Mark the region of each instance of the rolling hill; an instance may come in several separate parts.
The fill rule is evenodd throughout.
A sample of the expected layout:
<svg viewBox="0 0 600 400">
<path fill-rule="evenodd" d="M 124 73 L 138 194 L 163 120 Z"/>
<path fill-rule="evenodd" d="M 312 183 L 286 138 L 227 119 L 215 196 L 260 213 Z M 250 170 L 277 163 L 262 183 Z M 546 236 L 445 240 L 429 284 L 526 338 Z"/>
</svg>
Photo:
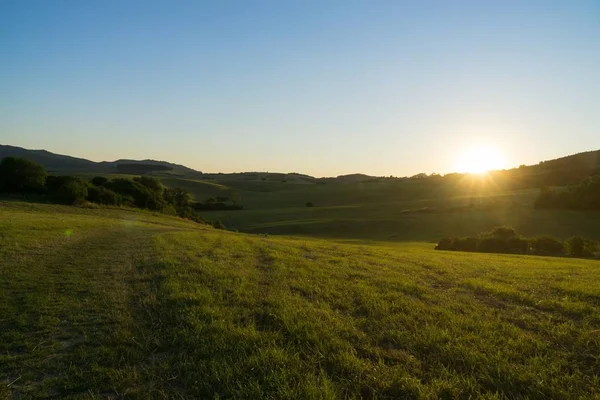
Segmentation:
<svg viewBox="0 0 600 400">
<path fill-rule="evenodd" d="M 231 232 L 150 211 L 93 205 L 79 207 L 0 200 L 0 398 L 239 398 L 296 399 L 565 398 L 595 399 L 600 395 L 598 380 L 600 341 L 599 273 L 598 260 L 434 251 L 432 241 L 444 236 L 473 235 L 500 225 L 511 225 L 524 235 L 551 234 L 563 238 L 577 233 L 599 240 L 600 213 L 564 210 L 536 210 L 531 206 L 539 190 L 520 186 L 539 183 L 561 170 L 566 178 L 593 173 L 597 151 L 538 165 L 493 173 L 488 177 L 457 175 L 410 178 L 377 178 L 359 175 L 325 181 L 299 174 L 259 173 L 203 174 L 158 161 L 156 165 L 173 169 L 153 171 L 165 185 L 189 190 L 198 201 L 210 196 L 238 196 L 245 210 L 207 212 L 202 215 L 243 232 Z M 0 156 L 15 155 L 43 162 L 52 171 L 80 175 L 116 175 L 119 165 L 151 165 L 152 161 L 123 160 L 112 163 L 100 163 L 49 153 L 2 146 Z"/>
<path fill-rule="evenodd" d="M 82 173 L 95 173 L 100 174 L 120 172 L 118 166 L 127 165 L 136 165 L 159 166 L 161 171 L 168 171 L 172 174 L 176 174 L 188 176 L 197 176 L 203 173 L 184 166 L 164 161 L 148 160 L 139 160 L 121 159 L 114 161 L 108 161 L 96 162 L 80 158 L 57 154 L 44 150 L 31 150 L 13 146 L 5 145 L 0 145 L 0 159 L 11 156 L 29 159 L 43 165 L 50 173 L 69 173 L 73 174 Z M 128 171 L 124 173 L 132 173 Z"/>
<path fill-rule="evenodd" d="M 220 220 L 227 226 L 244 232 L 392 241 L 419 240 L 436 241 L 445 236 L 474 235 L 501 225 L 508 225 L 527 235 L 549 234 L 565 239 L 578 233 L 594 239 L 600 239 L 597 227 L 600 222 L 600 213 L 563 210 L 535 210 L 533 204 L 541 186 L 573 182 L 598 172 L 600 151 L 587 152 L 504 171 L 496 171 L 483 178 L 460 174 L 406 178 L 379 178 L 361 174 L 354 174 L 332 178 L 317 178 L 296 173 L 247 172 L 226 174 L 202 173 L 171 163 L 148 161 L 123 160 L 98 163 L 42 151 L 33 151 L 7 146 L 0 146 L 0 156 L 15 155 L 33 159 L 53 170 L 88 176 L 98 174 L 117 176 L 119 162 L 123 165 L 158 163 L 161 167 L 173 169 L 151 172 L 169 187 L 178 187 L 190 192 L 196 201 L 219 197 L 235 198 L 245 209 L 241 211 L 202 211 L 203 217 L 212 220 Z M 310 209 L 304 205 L 308 202 L 315 204 Z"/>
<path fill-rule="evenodd" d="M 273 182 L 304 183 L 346 183 L 353 184 L 369 182 L 373 182 L 383 178 L 358 173 L 326 178 L 317 178 L 299 173 L 242 172 L 236 173 L 204 173 L 185 166 L 164 161 L 122 159 L 114 161 L 107 161 L 97 162 L 65 155 L 56 154 L 45 150 L 31 150 L 13 146 L 0 144 L 0 159 L 8 156 L 23 157 L 42 164 L 49 172 L 74 173 L 118 173 L 118 164 L 140 164 L 160 166 L 168 170 L 172 174 L 190 178 L 199 178 L 211 180 L 251 182 L 255 181 L 264 183 Z M 539 185 L 541 181 L 551 185 L 562 185 L 577 182 L 587 176 L 600 173 L 600 149 L 567 156 L 552 160 L 542 161 L 538 164 L 528 166 L 524 165 L 509 170 L 497 171 L 498 174 L 507 174 L 531 185 Z M 391 180 L 405 180 L 409 177 L 403 178 L 384 178 Z M 450 176 L 463 174 L 447 174 Z M 426 174 L 418 174 L 426 177 Z"/>
<path fill-rule="evenodd" d="M 303 399 L 383 399 L 484 398 L 596 399 L 600 394 L 598 379 L 600 344 L 599 261 L 574 259 L 434 251 L 432 244 L 337 241 L 308 238 L 269 237 L 221 231 L 177 218 L 136 210 L 100 208 L 96 209 L 0 201 L 0 398 L 117 398 L 150 399 L 176 398 Z"/>
</svg>

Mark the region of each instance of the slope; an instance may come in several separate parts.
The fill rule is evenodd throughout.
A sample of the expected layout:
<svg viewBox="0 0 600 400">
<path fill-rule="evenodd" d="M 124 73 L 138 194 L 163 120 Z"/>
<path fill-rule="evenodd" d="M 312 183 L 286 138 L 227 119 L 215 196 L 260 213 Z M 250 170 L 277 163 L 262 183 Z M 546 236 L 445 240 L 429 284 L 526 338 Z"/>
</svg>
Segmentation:
<svg viewBox="0 0 600 400">
<path fill-rule="evenodd" d="M 4 380 L 0 394 L 33 398 L 290 398 L 548 398 L 595 398 L 600 395 L 598 378 L 600 343 L 600 290 L 595 283 L 600 277 L 597 261 L 517 256 L 433 252 L 430 245 L 417 243 L 396 245 L 257 236 L 218 231 L 185 221 L 144 212 L 113 209 L 92 209 L 4 202 L 0 206 L 0 375 Z"/>
</svg>

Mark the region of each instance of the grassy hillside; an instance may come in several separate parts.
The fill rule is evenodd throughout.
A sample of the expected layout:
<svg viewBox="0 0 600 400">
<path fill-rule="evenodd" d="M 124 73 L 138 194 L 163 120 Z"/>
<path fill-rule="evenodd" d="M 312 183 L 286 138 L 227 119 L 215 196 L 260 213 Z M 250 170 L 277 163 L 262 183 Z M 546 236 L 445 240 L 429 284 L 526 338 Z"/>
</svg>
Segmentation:
<svg viewBox="0 0 600 400">
<path fill-rule="evenodd" d="M 226 226 L 234 227 L 245 232 L 309 236 L 313 237 L 397 241 L 417 240 L 422 241 L 435 241 L 447 236 L 473 236 L 496 227 L 505 225 L 515 228 L 519 233 L 529 236 L 548 234 L 563 239 L 576 235 L 581 235 L 598 240 L 600 236 L 600 211 L 537 210 L 532 207 L 523 205 L 449 211 L 430 209 L 421 209 L 416 202 L 412 204 L 389 203 L 365 205 L 308 208 L 304 207 L 286 208 L 271 210 L 247 210 L 236 212 L 217 212 L 203 215 L 210 218 L 222 220 Z"/>
<path fill-rule="evenodd" d="M 119 161 L 149 167 L 145 164 L 155 164 L 173 170 L 151 171 L 167 186 L 187 190 L 198 203 L 214 197 L 228 197 L 243 205 L 244 210 L 211 212 L 202 216 L 209 220 L 221 220 L 227 226 L 244 232 L 310 236 L 314 237 L 400 241 L 413 240 L 436 241 L 445 236 L 471 236 L 501 225 L 507 225 L 528 236 L 548 234 L 564 239 L 577 234 L 600 240 L 600 211 L 537 210 L 532 206 L 542 186 L 574 183 L 600 170 L 600 151 L 591 151 L 504 171 L 495 171 L 483 177 L 462 174 L 434 175 L 417 178 L 380 178 L 357 174 L 321 179 L 299 174 L 255 172 L 227 174 L 204 174 L 179 165 L 149 160 L 142 161 L 124 160 Z M 89 179 L 97 174 L 112 177 L 131 177 L 135 175 L 117 174 L 117 162 L 97 163 L 42 151 L 35 151 L 0 145 L 0 157 L 13 154 L 33 159 L 53 168 L 59 167 L 62 174 L 74 173 Z M 308 202 L 316 207 L 305 207 Z"/>
<path fill-rule="evenodd" d="M 599 398 L 600 306 L 600 264 L 596 261 L 541 257 L 437 252 L 429 244 L 409 243 L 342 242 L 242 234 L 218 231 L 191 222 L 138 211 L 81 208 L 2 202 L 0 212 L 0 395 L 27 398 L 307 398 Z"/>
<path fill-rule="evenodd" d="M 504 225 L 512 226 L 521 233 L 529 236 L 548 234 L 564 239 L 577 234 L 600 240 L 600 211 L 539 210 L 534 208 L 534 202 L 540 191 L 536 189 L 522 190 L 496 190 L 493 186 L 477 192 L 456 194 L 435 192 L 429 193 L 407 191 L 405 186 L 391 181 L 359 184 L 298 185 L 267 182 L 254 182 L 252 187 L 238 188 L 225 181 L 202 181 L 185 179 L 162 179 L 167 186 L 184 188 L 201 201 L 209 197 L 237 195 L 245 210 L 202 213 L 206 218 L 223 220 L 225 225 L 246 232 L 343 238 L 402 241 L 409 240 L 436 241 L 445 236 L 464 236 L 473 235 Z M 306 207 L 305 203 L 311 201 L 316 207 Z"/>
</svg>

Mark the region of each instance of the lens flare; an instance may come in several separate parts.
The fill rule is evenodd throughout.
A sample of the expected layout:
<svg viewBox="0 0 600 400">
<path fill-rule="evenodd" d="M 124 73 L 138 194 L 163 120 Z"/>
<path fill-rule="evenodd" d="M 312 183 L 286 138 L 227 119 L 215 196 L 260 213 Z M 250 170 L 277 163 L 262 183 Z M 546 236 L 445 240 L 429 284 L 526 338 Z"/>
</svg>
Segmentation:
<svg viewBox="0 0 600 400">
<path fill-rule="evenodd" d="M 474 147 L 467 150 L 458 157 L 456 165 L 457 167 L 457 172 L 478 174 L 482 174 L 492 170 L 496 170 L 506 168 L 507 164 L 506 159 L 498 149 L 493 147 L 482 147 Z"/>
</svg>

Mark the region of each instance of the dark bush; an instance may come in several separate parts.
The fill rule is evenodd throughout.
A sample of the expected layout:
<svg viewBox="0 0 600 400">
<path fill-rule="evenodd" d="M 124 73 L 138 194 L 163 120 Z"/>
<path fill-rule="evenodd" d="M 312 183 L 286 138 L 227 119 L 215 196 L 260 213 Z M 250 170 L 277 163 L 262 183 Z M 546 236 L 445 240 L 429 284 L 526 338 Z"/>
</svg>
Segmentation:
<svg viewBox="0 0 600 400">
<path fill-rule="evenodd" d="M 166 204 L 167 205 L 162 197 L 157 195 L 153 193 L 147 199 L 144 206 L 142 207 L 152 210 L 156 210 L 160 211 L 165 208 Z"/>
<path fill-rule="evenodd" d="M 178 215 L 177 210 L 172 204 L 168 204 L 160 211 L 163 213 L 167 215 L 176 216 Z"/>
<path fill-rule="evenodd" d="M 314 207 L 314 204 L 311 202 L 306 202 L 305 206 L 308 207 Z"/>
<path fill-rule="evenodd" d="M 133 178 L 133 182 L 134 181 L 143 185 L 147 188 L 152 192 L 158 194 L 156 195 L 162 196 L 164 189 L 164 187 L 158 179 L 154 177 L 142 176 Z"/>
<path fill-rule="evenodd" d="M 450 238 L 442 238 L 438 243 L 435 248 L 435 250 L 455 250 L 453 247 L 454 239 Z"/>
<path fill-rule="evenodd" d="M 51 199 L 55 202 L 62 204 L 78 204 L 83 202 L 88 195 L 88 188 L 87 183 L 80 178 L 71 176 L 48 176 L 46 180 L 46 189 Z"/>
<path fill-rule="evenodd" d="M 476 252 L 503 253 L 507 253 L 526 254 L 528 249 L 528 241 L 505 232 L 495 234 L 498 236 L 504 236 L 508 238 L 493 237 L 489 233 L 485 234 L 478 238 L 473 237 L 457 238 L 445 238 L 439 241 L 436 250 L 452 250 Z"/>
<path fill-rule="evenodd" d="M 438 250 L 444 250 L 467 251 L 477 251 L 478 239 L 473 237 L 466 237 L 464 238 L 445 238 L 441 240 L 438 244 L 435 249 Z"/>
<path fill-rule="evenodd" d="M 172 205 L 176 207 L 188 207 L 191 202 L 191 197 L 189 193 L 182 189 L 178 188 L 165 188 L 163 195 L 164 199 L 167 203 Z"/>
<path fill-rule="evenodd" d="M 592 257 L 600 248 L 600 243 L 596 241 L 576 236 L 566 240 L 564 244 L 560 241 L 550 236 L 542 236 L 531 238 L 520 237 L 512 228 L 497 228 L 490 232 L 482 234 L 477 238 L 468 237 L 466 238 L 442 238 L 434 249 L 439 250 L 472 251 L 477 252 L 519 254 L 529 254 L 553 256 Z"/>
<path fill-rule="evenodd" d="M 512 237 L 507 240 L 507 245 L 508 253 L 519 254 L 527 254 L 529 250 L 529 244 L 528 240 L 523 238 L 517 237 Z"/>
<path fill-rule="evenodd" d="M 191 219 L 192 217 L 196 215 L 195 211 L 192 208 L 188 207 L 183 207 L 176 210 L 177 211 L 177 215 L 183 218 Z"/>
<path fill-rule="evenodd" d="M 568 255 L 574 257 L 592 257 L 596 248 L 596 241 L 587 240 L 579 236 L 575 236 L 570 238 L 565 241 L 565 250 Z"/>
<path fill-rule="evenodd" d="M 481 252 L 496 253 L 507 253 L 507 241 L 499 238 L 491 237 L 487 237 L 480 239 L 477 245 L 477 251 Z"/>
<path fill-rule="evenodd" d="M 541 236 L 530 239 L 529 243 L 531 252 L 537 255 L 564 255 L 564 248 L 562 243 L 558 240 L 550 236 Z"/>
<path fill-rule="evenodd" d="M 225 225 L 219 220 L 215 221 L 212 224 L 215 229 L 226 229 Z"/>
<path fill-rule="evenodd" d="M 206 221 L 197 214 L 193 208 L 188 206 L 189 207 L 182 207 L 177 209 L 177 215 L 183 218 L 189 219 L 200 223 L 205 223 Z"/>
<path fill-rule="evenodd" d="M 0 192 L 9 193 L 34 192 L 39 192 L 43 191 L 46 177 L 46 172 L 43 166 L 32 161 L 26 159 L 14 157 L 5 157 L 0 162 Z"/>
<path fill-rule="evenodd" d="M 516 238 L 519 236 L 517 232 L 513 229 L 509 227 L 499 227 L 495 228 L 490 232 L 485 236 L 487 236 L 500 239 L 505 240 Z"/>
<path fill-rule="evenodd" d="M 477 251 L 478 243 L 478 239 L 473 237 L 468 237 L 464 238 L 460 238 L 454 239 L 453 247 L 457 250 L 464 251 Z"/>
<path fill-rule="evenodd" d="M 94 177 L 91 181 L 92 185 L 97 186 L 102 186 L 108 182 L 108 180 L 106 177 L 100 176 L 96 176 L 98 177 Z"/>
<path fill-rule="evenodd" d="M 113 191 L 101 186 L 92 186 L 88 188 L 87 200 L 94 203 L 108 205 L 118 205 L 122 204 L 123 200 L 121 196 Z"/>
<path fill-rule="evenodd" d="M 135 207 L 146 208 L 153 210 L 161 210 L 166 204 L 161 196 L 151 190 L 145 185 L 138 182 L 122 178 L 118 178 L 108 182 L 105 186 L 109 189 L 122 196 L 127 196 L 132 197 Z"/>
</svg>

